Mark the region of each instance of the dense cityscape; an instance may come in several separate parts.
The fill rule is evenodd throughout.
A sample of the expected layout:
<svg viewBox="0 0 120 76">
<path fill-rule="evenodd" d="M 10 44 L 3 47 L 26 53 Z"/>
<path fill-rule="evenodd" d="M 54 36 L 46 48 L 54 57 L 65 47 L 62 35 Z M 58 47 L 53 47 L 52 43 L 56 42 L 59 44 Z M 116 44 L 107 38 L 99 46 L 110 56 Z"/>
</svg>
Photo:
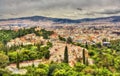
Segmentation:
<svg viewBox="0 0 120 76">
<path fill-rule="evenodd" d="M 0 0 L 0 76 L 120 76 L 120 7 L 120 0 Z"/>
<path fill-rule="evenodd" d="M 102 22 L 96 21 L 92 22 L 72 23 L 57 23 L 49 21 L 44 21 L 42 24 L 42 21 L 34 22 L 34 21 L 30 23 L 30 21 L 25 22 L 26 20 L 21 21 L 17 20 L 10 20 L 6 21 L 1 21 L 0 24 L 0 29 L 1 27 L 0 34 L 0 58 L 1 70 L 0 74 L 4 76 L 5 75 L 19 76 L 23 75 L 32 76 L 36 75 L 39 76 L 74 76 L 95 75 L 99 76 L 104 75 L 102 76 L 116 75 L 114 76 L 120 75 L 119 72 L 119 61 L 120 55 L 119 57 L 120 45 L 120 29 L 119 22 L 114 23 L 112 22 Z"/>
</svg>

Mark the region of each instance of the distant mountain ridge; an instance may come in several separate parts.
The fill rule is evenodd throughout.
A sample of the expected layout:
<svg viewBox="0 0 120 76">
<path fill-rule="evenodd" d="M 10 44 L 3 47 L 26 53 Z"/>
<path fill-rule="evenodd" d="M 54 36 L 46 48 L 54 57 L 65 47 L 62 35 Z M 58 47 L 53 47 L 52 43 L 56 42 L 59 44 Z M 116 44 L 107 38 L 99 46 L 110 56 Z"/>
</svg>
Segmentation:
<svg viewBox="0 0 120 76">
<path fill-rule="evenodd" d="M 106 20 L 110 22 L 120 22 L 120 16 L 116 16 L 106 17 L 94 18 L 90 18 L 78 19 L 74 20 L 65 18 L 55 18 L 40 16 L 33 16 L 29 17 L 25 17 L 17 18 L 3 19 L 0 19 L 0 21 L 4 21 L 15 20 L 25 20 L 38 21 L 40 20 L 45 21 L 45 20 L 52 21 L 58 23 L 79 23 L 84 22 L 95 21 L 102 20 Z"/>
</svg>

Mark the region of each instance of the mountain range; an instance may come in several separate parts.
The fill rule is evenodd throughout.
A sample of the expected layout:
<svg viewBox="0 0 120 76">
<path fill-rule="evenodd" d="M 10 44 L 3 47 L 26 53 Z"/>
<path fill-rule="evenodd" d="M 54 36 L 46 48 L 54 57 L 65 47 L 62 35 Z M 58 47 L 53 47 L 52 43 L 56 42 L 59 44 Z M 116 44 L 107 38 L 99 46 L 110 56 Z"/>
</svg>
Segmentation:
<svg viewBox="0 0 120 76">
<path fill-rule="evenodd" d="M 52 21 L 58 23 L 77 23 L 86 22 L 97 21 L 101 21 L 114 22 L 120 22 L 120 16 L 115 16 L 107 17 L 93 18 L 88 18 L 80 19 L 72 20 L 74 19 L 60 18 L 55 18 L 40 16 L 32 16 L 30 17 L 26 17 L 16 18 L 4 19 L 0 19 L 0 21 L 4 21 L 17 20 L 26 20 L 37 21 L 41 21 L 39 20 L 43 21 L 47 21 L 45 20 L 50 21 Z"/>
</svg>

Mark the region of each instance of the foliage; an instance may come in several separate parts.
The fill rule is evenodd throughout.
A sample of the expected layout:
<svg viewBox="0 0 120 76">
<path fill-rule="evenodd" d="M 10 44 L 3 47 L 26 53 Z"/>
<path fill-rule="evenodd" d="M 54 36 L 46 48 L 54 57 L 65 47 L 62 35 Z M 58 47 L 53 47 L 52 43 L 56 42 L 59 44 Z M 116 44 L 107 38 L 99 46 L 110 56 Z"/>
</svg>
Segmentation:
<svg viewBox="0 0 120 76">
<path fill-rule="evenodd" d="M 20 67 L 19 62 L 20 64 L 20 56 L 18 52 L 17 50 L 17 52 L 16 63 L 17 68 L 19 69 Z"/>
<path fill-rule="evenodd" d="M 10 40 L 14 38 L 15 32 L 11 30 L 0 30 L 0 41 L 4 43 L 5 43 Z"/>
<path fill-rule="evenodd" d="M 0 51 L 4 49 L 5 46 L 4 45 L 1 41 L 0 43 Z"/>
<path fill-rule="evenodd" d="M 120 39 L 116 39 L 118 40 L 112 40 L 111 43 L 110 48 L 116 50 L 116 51 L 120 51 Z"/>
<path fill-rule="evenodd" d="M 4 68 L 9 62 L 9 60 L 8 56 L 4 55 L 5 54 L 0 53 L 0 68 Z"/>
<path fill-rule="evenodd" d="M 86 64 L 86 59 L 85 54 L 85 50 L 84 48 L 82 52 L 83 60 L 83 64 Z"/>
<path fill-rule="evenodd" d="M 38 67 L 32 66 L 25 67 L 28 71 L 26 75 L 24 76 L 119 76 L 120 70 L 120 39 L 110 41 L 111 46 L 102 46 L 101 43 L 97 43 L 93 45 L 87 44 L 89 43 L 84 44 L 78 43 L 73 42 L 71 37 L 69 37 L 66 39 L 60 36 L 59 35 L 59 40 L 64 41 L 68 42 L 66 43 L 71 43 L 75 45 L 83 47 L 87 49 L 88 49 L 88 51 L 90 58 L 92 58 L 94 62 L 94 65 L 85 65 L 85 61 L 87 60 L 85 57 L 85 51 L 83 51 L 83 60 L 84 64 L 79 62 L 76 63 L 74 67 L 70 67 L 68 64 L 69 59 L 68 58 L 68 50 L 67 46 L 65 47 L 64 56 L 64 63 L 60 63 L 44 64 L 39 64 Z M 31 29 L 21 29 L 15 32 L 16 31 L 10 30 L 0 30 L 0 75 L 6 76 L 10 76 L 10 74 L 6 71 L 8 70 L 3 69 L 9 62 L 10 60 L 10 63 L 15 63 L 18 59 L 21 63 L 22 61 L 31 60 L 44 58 L 49 59 L 50 55 L 49 47 L 50 48 L 53 46 L 51 42 L 48 41 L 46 46 L 45 46 L 41 44 L 34 45 L 18 46 L 12 46 L 11 48 L 7 48 L 6 45 L 6 43 L 12 39 L 23 36 L 27 34 L 34 33 L 38 36 L 42 36 L 46 39 L 49 39 L 49 36 L 53 34 L 55 32 L 51 31 L 48 31 L 44 29 L 42 29 L 39 31 L 35 31 L 34 28 L 29 28 Z M 20 51 L 18 54 L 16 51 L 18 48 Z M 19 75 L 11 75 L 14 76 L 21 76 Z M 103 41 L 108 41 L 105 39 L 103 39 Z"/>
<path fill-rule="evenodd" d="M 66 72 L 66 76 L 78 76 L 78 72 L 75 71 L 71 69 Z"/>
<path fill-rule="evenodd" d="M 84 64 L 80 63 L 76 63 L 75 65 L 75 69 L 74 67 L 75 71 L 80 72 L 86 67 Z"/>
<path fill-rule="evenodd" d="M 68 44 L 72 43 L 73 41 L 71 37 L 68 37 L 66 41 L 67 41 Z"/>
<path fill-rule="evenodd" d="M 17 31 L 9 30 L 0 30 L 0 41 L 4 43 L 5 45 L 6 43 L 6 42 L 10 41 L 12 39 L 23 36 L 27 34 L 35 33 L 37 36 L 43 36 L 43 38 L 48 39 L 50 35 L 51 35 L 55 32 L 51 31 L 48 31 L 44 29 L 39 30 L 41 31 L 37 31 L 33 30 L 36 28 L 34 26 L 33 28 L 25 29 L 21 29 Z"/>
<path fill-rule="evenodd" d="M 60 35 L 58 36 L 60 41 L 66 41 L 66 39 L 62 37 Z"/>
<path fill-rule="evenodd" d="M 37 68 L 35 71 L 35 75 L 38 76 L 47 76 L 47 72 L 43 69 Z"/>
<path fill-rule="evenodd" d="M 63 69 L 59 70 L 56 70 L 53 76 L 66 76 L 66 71 Z"/>
<path fill-rule="evenodd" d="M 38 67 L 39 68 L 46 70 L 47 73 L 48 71 L 49 66 L 46 64 L 39 64 Z"/>
<path fill-rule="evenodd" d="M 7 55 L 9 56 L 9 60 L 11 63 L 16 62 L 16 57 L 17 53 L 15 52 L 11 52 Z"/>
<path fill-rule="evenodd" d="M 69 62 L 68 57 L 68 48 L 69 47 L 65 46 L 64 57 L 64 62 L 67 63 Z"/>
<path fill-rule="evenodd" d="M 48 31 L 44 29 L 40 29 L 42 30 L 36 32 L 35 31 L 36 35 L 41 36 L 45 39 L 49 39 L 49 36 L 53 34 L 55 32 L 51 31 Z"/>
<path fill-rule="evenodd" d="M 50 64 L 49 67 L 48 76 L 52 76 L 53 73 L 56 68 L 57 68 L 59 67 L 55 64 Z"/>
<path fill-rule="evenodd" d="M 53 46 L 51 42 L 48 41 L 47 43 L 48 47 L 52 47 Z"/>
<path fill-rule="evenodd" d="M 89 49 L 87 41 L 85 44 L 85 48 L 88 49 Z"/>
<path fill-rule="evenodd" d="M 120 63 L 120 56 L 116 57 L 114 60 L 115 64 L 114 65 L 117 70 L 120 71 L 120 65 L 119 67 Z"/>
<path fill-rule="evenodd" d="M 19 59 L 20 59 L 20 61 L 26 61 L 27 60 L 41 59 L 43 57 L 47 59 L 49 59 L 50 56 L 50 51 L 48 50 L 50 48 L 46 46 L 43 47 L 40 47 L 41 50 L 39 51 L 36 50 L 36 48 L 37 46 L 32 45 L 32 46 L 29 47 L 29 48 L 26 48 L 26 47 L 25 48 L 21 48 L 21 50 L 19 51 L 20 58 Z M 16 56 L 17 56 L 17 52 L 16 51 L 12 51 L 8 53 L 9 59 L 11 63 L 13 63 L 16 62 Z M 30 49 L 33 49 L 33 50 L 30 50 Z M 34 49 L 33 48 L 34 48 Z"/>
<path fill-rule="evenodd" d="M 0 76 L 10 76 L 10 72 L 9 71 L 2 68 L 0 68 Z"/>
<path fill-rule="evenodd" d="M 97 76 L 111 76 L 113 74 L 106 68 L 98 68 L 100 69 L 96 69 L 96 72 Z"/>
</svg>

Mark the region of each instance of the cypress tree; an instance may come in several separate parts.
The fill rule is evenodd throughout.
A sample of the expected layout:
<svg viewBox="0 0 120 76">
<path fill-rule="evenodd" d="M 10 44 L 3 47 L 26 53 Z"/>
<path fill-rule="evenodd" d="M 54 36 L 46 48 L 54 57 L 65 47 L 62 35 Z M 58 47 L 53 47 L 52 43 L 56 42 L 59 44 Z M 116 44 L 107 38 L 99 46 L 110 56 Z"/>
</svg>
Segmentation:
<svg viewBox="0 0 120 76">
<path fill-rule="evenodd" d="M 69 47 L 65 46 L 64 57 L 64 62 L 67 63 L 68 63 L 69 59 L 68 61 L 68 48 Z"/>
<path fill-rule="evenodd" d="M 39 42 L 37 45 L 37 51 L 40 51 L 40 48 L 41 44 Z"/>
<path fill-rule="evenodd" d="M 89 65 L 88 58 L 86 58 L 86 65 L 88 66 Z"/>
<path fill-rule="evenodd" d="M 8 55 L 9 48 L 7 46 L 6 49 L 6 55 Z"/>
<path fill-rule="evenodd" d="M 85 48 L 88 49 L 89 49 L 88 44 L 86 41 Z"/>
<path fill-rule="evenodd" d="M 4 46 L 4 50 L 6 55 L 8 55 L 8 47 L 6 46 Z"/>
<path fill-rule="evenodd" d="M 48 59 L 50 58 L 50 51 L 49 50 L 47 51 L 46 49 L 45 58 Z"/>
<path fill-rule="evenodd" d="M 20 57 L 18 51 L 17 52 L 16 62 L 16 66 L 19 70 L 20 67 L 19 64 L 20 60 Z"/>
<path fill-rule="evenodd" d="M 87 64 L 84 62 L 86 61 L 85 54 L 85 49 L 83 49 L 82 55 L 83 53 L 82 57 L 83 55 L 83 64 Z"/>
<path fill-rule="evenodd" d="M 8 47 L 6 46 L 7 42 L 5 39 L 3 42 L 4 48 L 3 48 L 5 52 L 6 55 L 8 55 Z"/>
</svg>

